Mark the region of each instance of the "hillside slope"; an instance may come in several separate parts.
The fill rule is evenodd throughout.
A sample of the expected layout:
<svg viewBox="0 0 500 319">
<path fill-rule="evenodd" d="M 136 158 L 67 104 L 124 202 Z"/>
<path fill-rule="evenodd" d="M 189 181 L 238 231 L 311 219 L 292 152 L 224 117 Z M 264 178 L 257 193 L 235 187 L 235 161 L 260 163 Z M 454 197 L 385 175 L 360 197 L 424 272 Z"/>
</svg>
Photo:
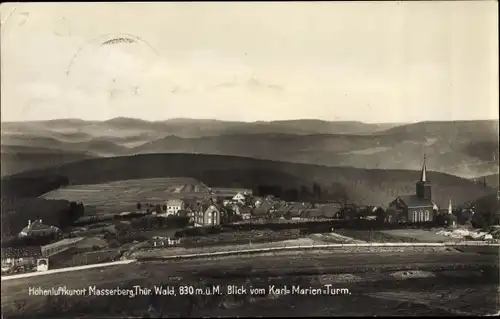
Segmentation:
<svg viewBox="0 0 500 319">
<path fill-rule="evenodd" d="M 44 148 L 16 146 L 6 146 L 2 145 L 0 155 L 1 161 L 1 172 L 2 176 L 10 175 L 35 169 L 39 169 L 72 162 L 93 158 L 97 156 L 83 151 L 78 152 L 53 150 Z"/>
<path fill-rule="evenodd" d="M 498 188 L 499 186 L 499 174 L 490 174 L 490 175 L 475 177 L 471 179 L 473 181 L 479 184 L 485 184 L 490 187 L 499 189 Z"/>
<path fill-rule="evenodd" d="M 181 154 L 144 154 L 139 155 L 109 158 L 92 159 L 66 164 L 53 168 L 19 174 L 8 178 L 12 180 L 20 178 L 54 175 L 66 176 L 72 184 L 92 184 L 129 179 L 164 177 L 192 177 L 209 186 L 255 188 L 260 185 L 279 186 L 283 189 L 297 188 L 304 186 L 311 188 L 313 183 L 318 183 L 322 188 L 324 198 L 337 199 L 345 195 L 350 201 L 361 204 L 384 205 L 391 201 L 397 195 L 413 193 L 419 176 L 419 171 L 364 169 L 341 167 L 328 167 L 228 156 Z M 449 199 L 472 200 L 493 193 L 493 189 L 476 184 L 468 180 L 442 173 L 430 172 L 428 175 L 433 184 L 433 197 L 438 204 L 445 205 Z M 3 178 L 2 187 L 8 187 Z"/>
</svg>

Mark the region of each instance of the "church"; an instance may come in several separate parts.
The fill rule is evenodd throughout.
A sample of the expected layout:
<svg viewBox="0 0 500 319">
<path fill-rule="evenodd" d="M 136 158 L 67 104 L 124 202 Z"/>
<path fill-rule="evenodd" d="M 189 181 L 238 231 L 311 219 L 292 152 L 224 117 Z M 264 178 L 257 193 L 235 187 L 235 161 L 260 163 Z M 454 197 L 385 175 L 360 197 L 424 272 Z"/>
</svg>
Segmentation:
<svg viewBox="0 0 500 319">
<path fill-rule="evenodd" d="M 420 179 L 416 184 L 416 194 L 410 195 L 399 196 L 393 201 L 389 205 L 387 210 L 388 214 L 386 222 L 405 222 L 414 223 L 432 221 L 435 219 L 435 215 L 438 208 L 436 204 L 432 200 L 432 185 L 427 176 L 426 157 L 424 154 L 424 159 Z"/>
</svg>

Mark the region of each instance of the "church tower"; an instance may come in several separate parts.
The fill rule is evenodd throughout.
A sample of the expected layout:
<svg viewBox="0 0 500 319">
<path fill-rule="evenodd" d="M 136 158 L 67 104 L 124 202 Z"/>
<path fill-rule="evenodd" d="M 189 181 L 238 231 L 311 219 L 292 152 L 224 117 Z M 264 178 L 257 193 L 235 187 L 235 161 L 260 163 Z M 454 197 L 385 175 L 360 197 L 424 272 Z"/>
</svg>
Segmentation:
<svg viewBox="0 0 500 319">
<path fill-rule="evenodd" d="M 431 184 L 427 177 L 426 161 L 426 157 L 424 154 L 424 159 L 421 174 L 420 180 L 416 184 L 416 194 L 418 198 L 426 200 L 431 200 L 432 198 Z"/>
</svg>

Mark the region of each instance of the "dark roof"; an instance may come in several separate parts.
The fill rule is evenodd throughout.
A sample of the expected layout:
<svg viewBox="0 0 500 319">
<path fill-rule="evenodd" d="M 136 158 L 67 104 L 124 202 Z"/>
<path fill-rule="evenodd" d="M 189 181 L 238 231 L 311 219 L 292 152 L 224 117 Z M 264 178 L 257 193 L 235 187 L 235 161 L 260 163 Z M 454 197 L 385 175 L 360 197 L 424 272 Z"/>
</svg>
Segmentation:
<svg viewBox="0 0 500 319">
<path fill-rule="evenodd" d="M 272 203 L 268 201 L 264 201 L 261 205 L 253 210 L 253 214 L 256 215 L 263 215 L 268 214 L 273 205 Z"/>
<path fill-rule="evenodd" d="M 342 210 L 338 209 L 340 210 L 336 212 L 332 211 L 327 211 L 323 213 L 325 218 L 333 218 Z"/>
<path fill-rule="evenodd" d="M 319 209 L 313 208 L 312 209 L 306 210 L 301 214 L 302 217 L 309 218 L 315 218 L 324 217 L 324 213 Z"/>
<path fill-rule="evenodd" d="M 37 220 L 31 222 L 31 224 L 24 227 L 21 232 L 28 234 L 31 232 L 36 232 L 40 231 L 47 232 L 57 232 L 59 229 L 57 227 L 45 225 L 41 221 Z"/>
<path fill-rule="evenodd" d="M 342 208 L 340 207 L 334 206 L 336 205 L 332 205 L 326 204 L 328 205 L 323 205 L 318 207 L 318 209 L 322 211 L 325 214 L 333 214 L 333 215 L 338 212 L 340 212 Z"/>
<path fill-rule="evenodd" d="M 184 199 L 185 206 L 190 208 L 194 209 L 196 208 L 198 204 L 198 200 L 194 198 L 187 198 L 189 199 Z"/>
<path fill-rule="evenodd" d="M 251 214 L 253 210 L 253 208 L 248 206 L 240 206 L 239 209 L 241 214 Z"/>
<path fill-rule="evenodd" d="M 343 204 L 341 202 L 335 201 L 321 200 L 316 202 L 316 206 L 320 207 L 323 206 L 327 206 L 343 208 Z"/>
<path fill-rule="evenodd" d="M 2 259 L 9 258 L 17 258 L 36 257 L 40 257 L 41 255 L 41 247 L 39 246 L 27 246 L 23 247 L 13 247 L 1 248 L 1 257 Z"/>
<path fill-rule="evenodd" d="M 279 207 L 278 207 L 275 213 L 279 215 L 283 215 L 287 213 L 287 212 L 291 210 L 292 207 L 290 206 L 283 205 Z"/>
<path fill-rule="evenodd" d="M 208 199 L 204 199 L 199 201 L 198 202 L 196 207 L 198 211 L 199 210 L 206 211 L 213 203 Z"/>
<path fill-rule="evenodd" d="M 220 213 L 221 211 L 218 206 L 214 205 L 210 205 L 205 211 L 206 213 L 207 211 L 210 212 L 216 211 Z"/>
<path fill-rule="evenodd" d="M 432 206 L 434 205 L 432 201 L 430 200 L 422 199 L 418 197 L 415 195 L 408 195 L 404 196 L 400 196 L 395 200 L 401 200 L 402 203 L 408 207 L 425 207 Z"/>
<path fill-rule="evenodd" d="M 293 217 L 297 217 L 301 215 L 304 212 L 311 209 L 312 207 L 313 206 L 309 203 L 295 203 L 291 208 L 290 212 Z"/>
</svg>

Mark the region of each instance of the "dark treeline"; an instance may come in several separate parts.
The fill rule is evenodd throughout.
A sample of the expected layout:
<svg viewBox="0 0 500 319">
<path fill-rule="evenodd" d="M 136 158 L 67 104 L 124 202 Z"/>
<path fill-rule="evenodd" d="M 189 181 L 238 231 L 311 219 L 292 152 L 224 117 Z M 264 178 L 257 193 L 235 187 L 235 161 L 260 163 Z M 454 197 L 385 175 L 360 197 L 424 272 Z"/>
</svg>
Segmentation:
<svg viewBox="0 0 500 319">
<path fill-rule="evenodd" d="M 81 218 L 73 223 L 74 226 L 82 226 L 95 225 L 96 223 L 110 221 L 130 221 L 132 226 L 135 228 L 153 228 L 157 227 L 164 228 L 180 228 L 187 227 L 189 223 L 189 217 L 170 215 L 167 217 L 161 217 L 153 215 L 145 215 L 142 213 L 132 213 L 125 215 L 118 215 L 90 216 Z"/>
<path fill-rule="evenodd" d="M 49 236 L 39 237 L 17 237 L 13 236 L 8 238 L 2 238 L 1 246 L 2 248 L 13 247 L 39 246 L 47 245 L 61 239 L 61 237 L 57 234 L 53 234 Z"/>
<path fill-rule="evenodd" d="M 68 226 L 81 215 L 83 215 L 83 204 L 71 203 L 66 200 L 48 200 L 37 198 L 48 192 L 69 184 L 68 178 L 60 175 L 45 175 L 43 176 L 8 176 L 1 179 L 2 231 L 2 239 L 10 236 L 14 236 L 26 226 L 29 220 L 33 220 L 42 219 L 44 224 L 55 226 L 63 229 Z"/>
<path fill-rule="evenodd" d="M 318 183 L 313 183 L 311 186 L 303 185 L 296 187 L 290 187 L 286 188 L 276 185 L 258 185 L 253 190 L 254 196 L 262 196 L 260 197 L 271 195 L 287 201 L 295 202 L 300 201 L 334 200 L 343 202 L 347 201 L 348 197 L 343 187 L 338 187 L 332 183 L 332 187 L 325 191 Z"/>
<path fill-rule="evenodd" d="M 189 217 L 179 216 L 175 216 L 171 215 L 167 217 L 161 217 L 151 215 L 138 219 L 132 220 L 131 223 L 132 228 L 137 229 L 142 229 L 144 230 L 158 228 L 163 228 L 167 229 L 174 228 L 183 228 L 188 226 L 189 222 Z"/>
<path fill-rule="evenodd" d="M 16 236 L 23 228 L 27 226 L 29 220 L 33 221 L 41 219 L 43 224 L 50 226 L 55 226 L 63 230 L 70 226 L 79 218 L 84 215 L 84 207 L 82 203 L 70 202 L 66 200 L 48 200 L 36 198 L 32 198 L 2 197 L 1 201 L 2 207 L 2 221 L 1 225 L 2 233 L 2 239 L 11 236 Z"/>
<path fill-rule="evenodd" d="M 69 184 L 69 180 L 67 177 L 58 175 L 50 175 L 46 176 L 25 177 L 11 176 L 3 177 L 1 181 L 2 197 L 37 197 L 53 190 Z"/>
</svg>

